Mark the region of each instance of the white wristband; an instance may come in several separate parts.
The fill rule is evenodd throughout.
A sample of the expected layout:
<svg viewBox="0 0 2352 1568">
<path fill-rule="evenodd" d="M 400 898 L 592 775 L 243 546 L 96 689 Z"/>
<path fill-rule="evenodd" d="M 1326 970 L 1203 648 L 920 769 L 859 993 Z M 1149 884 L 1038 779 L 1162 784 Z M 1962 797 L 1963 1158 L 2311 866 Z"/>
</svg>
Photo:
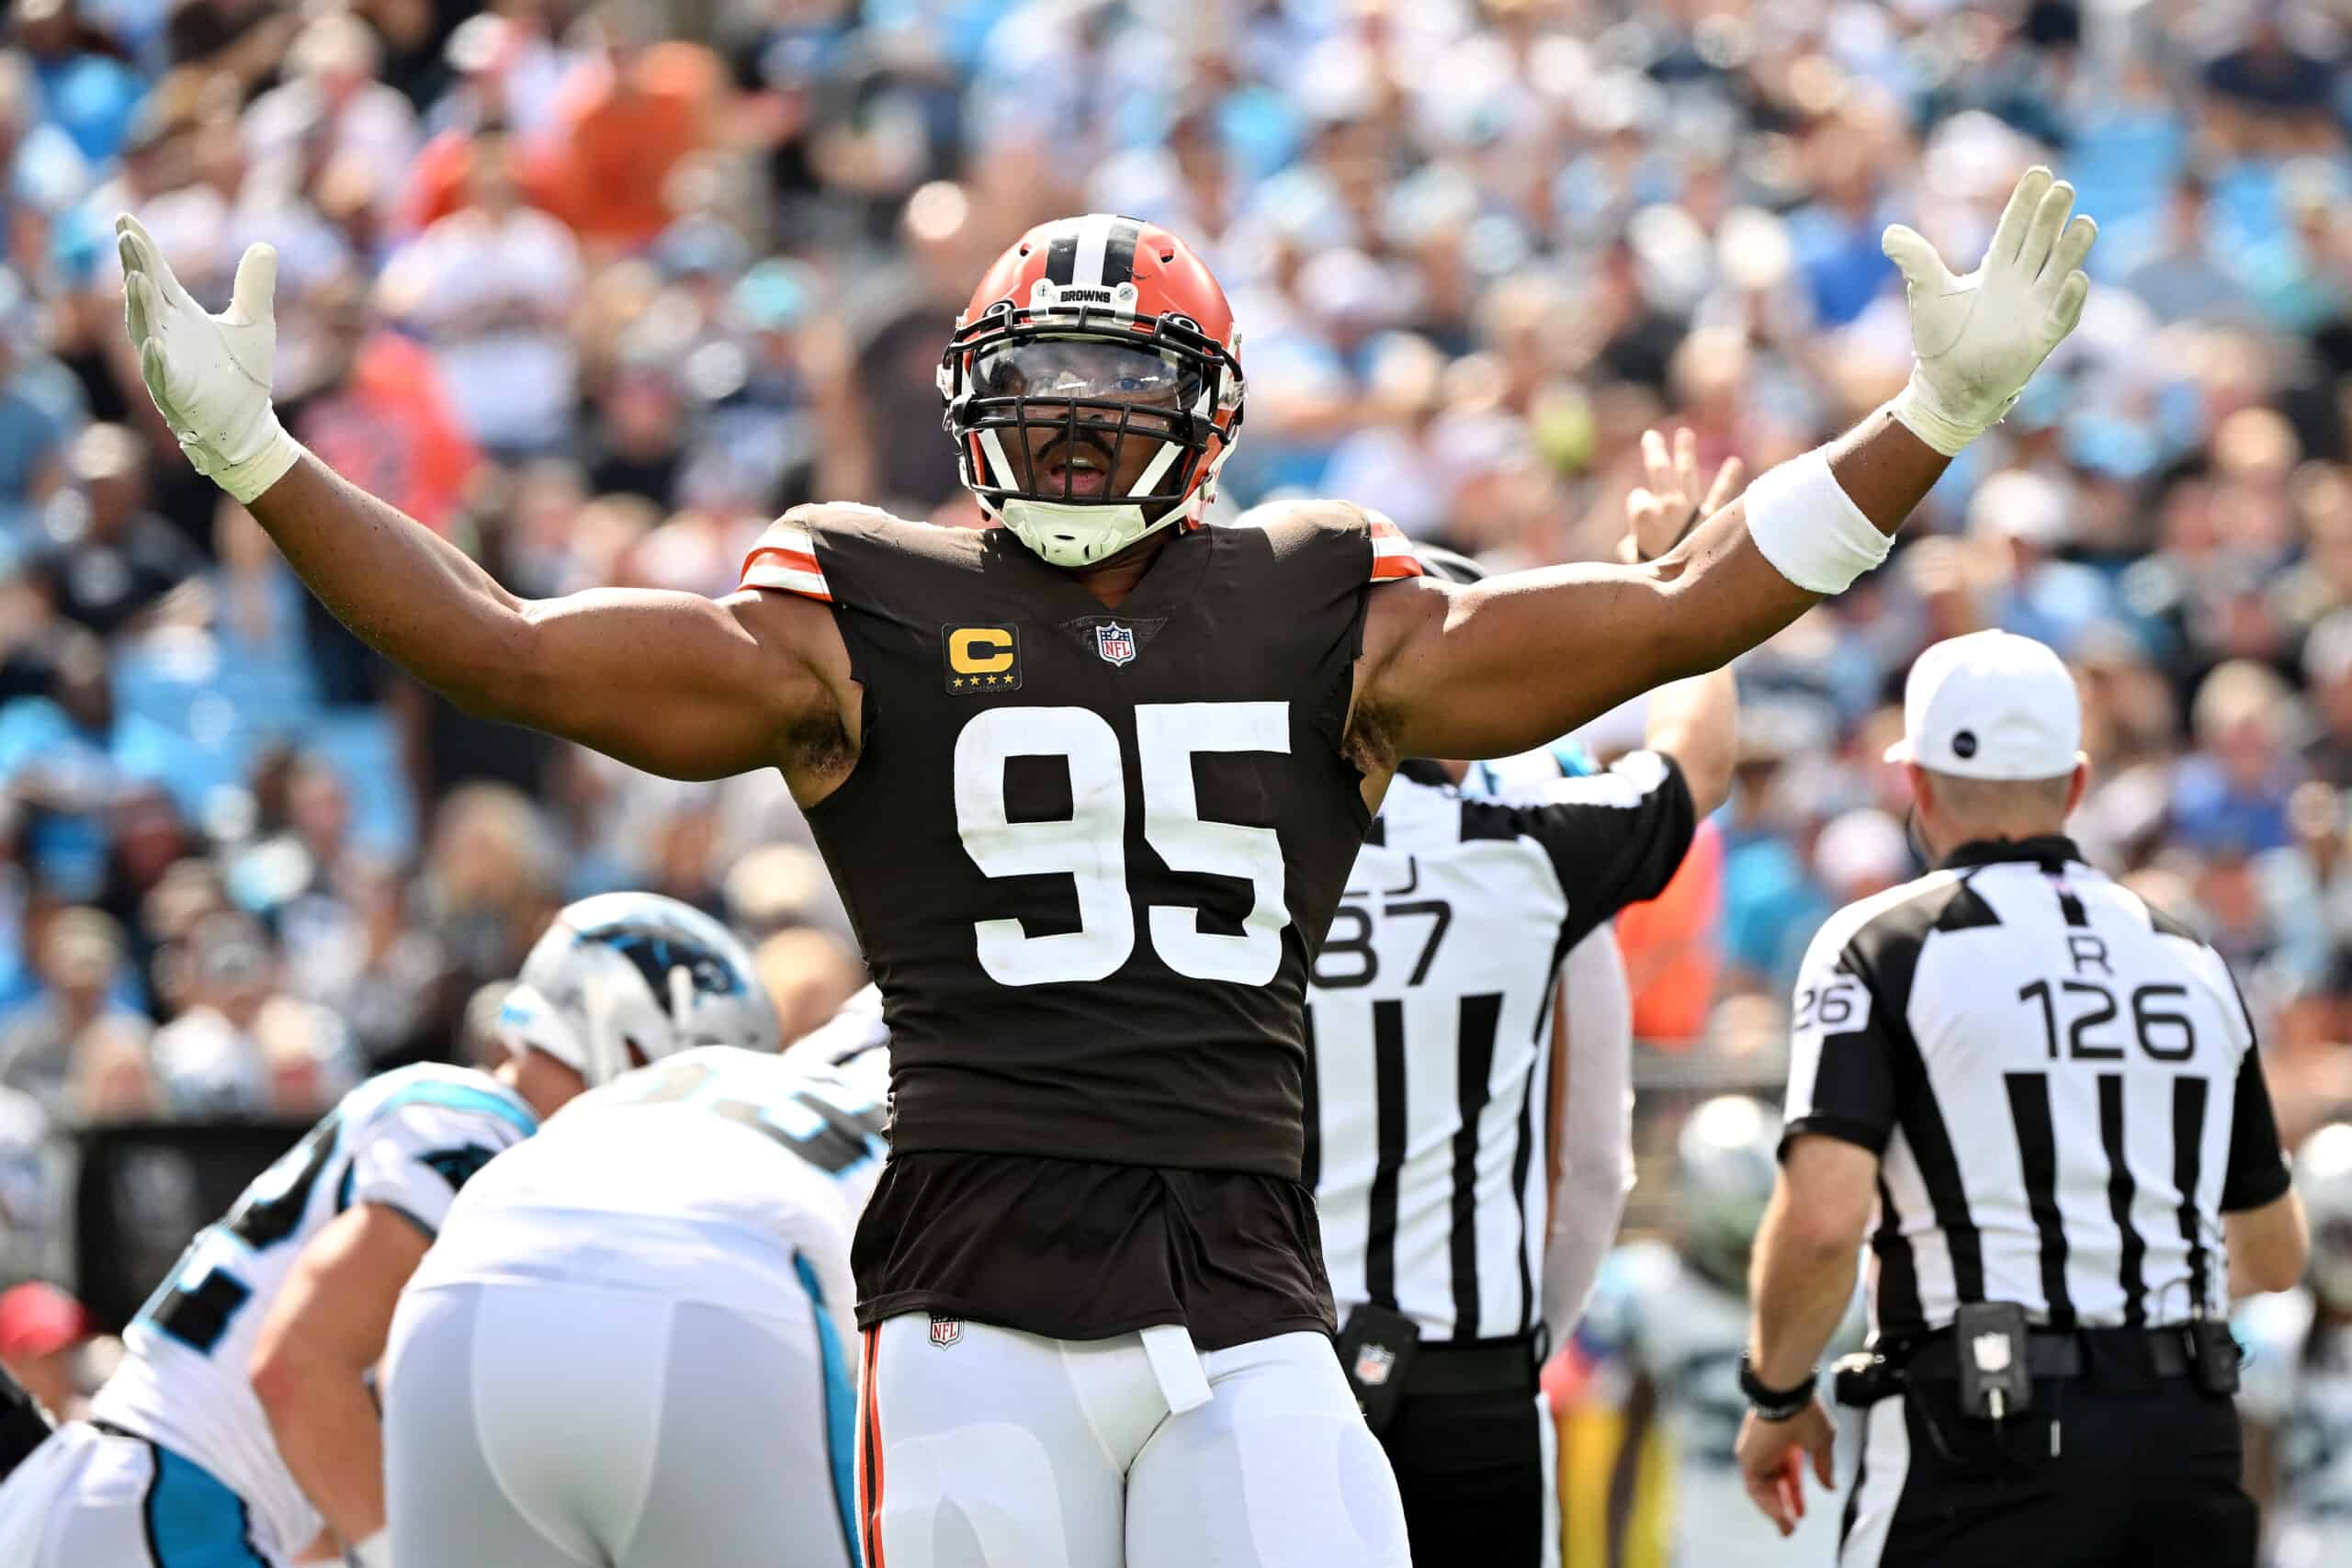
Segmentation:
<svg viewBox="0 0 2352 1568">
<path fill-rule="evenodd" d="M 1781 575 L 1806 592 L 1833 596 L 1884 560 L 1894 543 L 1859 509 L 1830 471 L 1825 452 L 1817 448 L 1767 471 L 1749 485 L 1744 498 L 1745 523 L 1757 547 Z"/>
<path fill-rule="evenodd" d="M 374 1534 L 346 1549 L 346 1561 L 351 1568 L 391 1568 L 392 1560 L 388 1529 L 380 1529 Z"/>
</svg>

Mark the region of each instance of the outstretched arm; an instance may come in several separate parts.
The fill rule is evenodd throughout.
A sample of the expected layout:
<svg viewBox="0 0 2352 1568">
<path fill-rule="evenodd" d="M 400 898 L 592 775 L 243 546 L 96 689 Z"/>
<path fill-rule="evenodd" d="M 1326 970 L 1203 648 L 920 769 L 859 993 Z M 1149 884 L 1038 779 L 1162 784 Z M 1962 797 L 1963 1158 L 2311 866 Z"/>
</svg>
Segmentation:
<svg viewBox="0 0 2352 1568">
<path fill-rule="evenodd" d="M 462 707 L 582 742 L 639 767 L 677 777 L 710 778 L 796 760 L 838 735 L 847 662 L 828 613 L 818 605 L 752 592 L 718 602 L 685 593 L 605 589 L 543 602 L 517 598 L 447 540 L 336 476 L 282 431 L 268 400 L 276 342 L 271 303 L 276 261 L 267 246 L 252 247 L 241 265 L 230 310 L 214 318 L 189 298 L 146 232 L 128 216 L 118 222 L 130 333 L 151 395 L 193 464 L 248 506 L 311 590 L 363 640 Z"/>
<path fill-rule="evenodd" d="M 1645 689 L 1713 670 L 1767 638 L 1883 558 L 1891 536 L 1961 448 L 2001 417 L 2030 375 L 2078 321 L 2088 285 L 2079 267 L 2097 232 L 2088 218 L 2069 219 L 2074 192 L 2038 167 L 2018 183 L 1979 270 L 1956 279 L 1915 232 L 1891 228 L 1883 243 L 1907 278 L 1917 362 L 1905 393 L 1827 447 L 1774 469 L 1668 553 L 1642 565 L 1556 567 L 1458 588 L 1427 577 L 1386 590 L 1374 600 L 1358 700 L 1358 727 L 1376 758 L 1494 756 L 1537 746 Z"/>
</svg>

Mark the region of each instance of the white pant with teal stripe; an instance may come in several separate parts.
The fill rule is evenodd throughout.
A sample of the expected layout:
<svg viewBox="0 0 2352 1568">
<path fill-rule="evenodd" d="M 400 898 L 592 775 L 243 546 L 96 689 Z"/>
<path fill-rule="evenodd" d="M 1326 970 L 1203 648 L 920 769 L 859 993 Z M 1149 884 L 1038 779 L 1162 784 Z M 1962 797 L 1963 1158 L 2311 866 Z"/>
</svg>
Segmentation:
<svg viewBox="0 0 2352 1568">
<path fill-rule="evenodd" d="M 580 1280 L 524 1279 L 439 1284 L 409 1292 L 399 1306 L 386 1359 L 385 1406 L 389 1507 L 394 1562 L 428 1568 L 677 1568 L 764 1563 L 853 1568 L 855 1388 L 831 1321 L 819 1309 L 814 1272 L 800 1266 L 797 1295 L 762 1313 Z"/>
<path fill-rule="evenodd" d="M 0 1563 L 8 1568 L 284 1568 L 287 1558 L 235 1493 L 196 1463 L 137 1437 L 73 1422 L 58 1430 L 0 1485 Z"/>
</svg>

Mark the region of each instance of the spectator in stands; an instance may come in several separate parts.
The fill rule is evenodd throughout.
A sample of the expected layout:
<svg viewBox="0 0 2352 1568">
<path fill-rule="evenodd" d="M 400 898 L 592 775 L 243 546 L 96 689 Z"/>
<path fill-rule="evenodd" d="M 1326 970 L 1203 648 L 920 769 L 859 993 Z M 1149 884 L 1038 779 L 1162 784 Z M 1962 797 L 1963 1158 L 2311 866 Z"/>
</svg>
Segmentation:
<svg viewBox="0 0 2352 1568">
<path fill-rule="evenodd" d="M 2175 784 L 2173 825 L 2185 841 L 2199 851 L 2245 855 L 2291 843 L 2286 805 L 2296 776 L 2284 753 L 2288 691 L 2282 680 L 2267 666 L 2235 660 L 2217 668 L 2199 688 L 2191 716 L 2198 750 L 2181 762 Z"/>
<path fill-rule="evenodd" d="M 52 1117 L 39 1100 L 19 1090 L 0 1087 L 0 1281 L 57 1275 L 63 1262 L 62 1241 L 67 1216 L 63 1173 L 52 1156 Z"/>
<path fill-rule="evenodd" d="M 118 153 L 132 115 L 145 92 L 145 85 L 120 43 L 85 19 L 75 0 L 19 0 L 15 16 L 15 37 L 24 49 L 38 80 L 46 121 L 66 133 L 93 167 L 103 164 Z"/>
<path fill-rule="evenodd" d="M 63 447 L 82 416 L 83 398 L 70 373 L 40 349 L 40 306 L 16 273 L 0 266 L 0 540 L 27 537 L 37 508 L 62 488 L 65 478 Z M 0 92 L 6 92 L 5 66 L 0 66 Z"/>
<path fill-rule="evenodd" d="M 579 249 L 562 223 L 521 201 L 513 141 L 503 134 L 476 134 L 463 205 L 393 255 L 379 284 L 379 301 L 386 315 L 417 332 L 431 345 L 437 369 L 469 438 L 503 459 L 549 455 L 565 446 L 577 397 L 577 364 L 567 321 L 578 300 L 582 276 Z"/>
<path fill-rule="evenodd" d="M 185 535 L 146 507 L 143 448 L 130 430 L 118 424 L 93 424 L 85 428 L 68 449 L 66 467 L 71 486 L 51 499 L 43 516 L 50 547 L 44 564 L 60 613 L 107 638 L 131 626 L 161 599 L 198 574 L 205 563 Z"/>
<path fill-rule="evenodd" d="M 2164 323 L 2189 320 L 2245 321 L 2253 311 L 2240 276 L 2217 248 L 2209 182 L 2201 170 L 2187 169 L 2174 186 L 2160 226 L 2120 280 Z"/>
<path fill-rule="evenodd" d="M 450 526 L 480 458 L 433 355 L 412 339 L 379 327 L 371 315 L 365 288 L 355 279 L 335 279 L 322 287 L 313 302 L 322 338 L 315 381 L 296 389 L 284 406 L 285 423 L 328 466 L 434 528 Z M 267 549 L 266 537 L 254 529 L 261 547 Z"/>
<path fill-rule="evenodd" d="M 150 1028 L 143 1016 L 119 1001 L 116 989 L 124 973 L 126 953 L 120 927 L 106 915 L 86 908 L 63 908 L 49 918 L 40 938 L 36 967 L 42 987 L 34 998 L 0 1020 L 0 1085 L 28 1094 L 52 1116 L 63 1116 L 69 1106 L 67 1089 L 79 1041 L 99 1026 L 110 1027 L 130 1037 L 143 1039 Z"/>
<path fill-rule="evenodd" d="M 554 187 L 560 210 L 592 257 L 601 259 L 647 247 L 670 223 L 667 182 L 682 160 L 719 141 L 729 97 L 727 74 L 720 59 L 701 45 L 680 40 L 648 41 L 642 23 L 628 7 L 617 4 L 603 6 L 580 25 L 591 51 L 565 80 L 556 107 Z"/>
<path fill-rule="evenodd" d="M 147 1050 L 149 1031 L 141 1020 L 138 1032 L 104 1021 L 85 1032 L 76 1045 L 67 1100 L 73 1121 L 87 1123 L 153 1120 L 164 1113 L 164 1099 Z"/>
<path fill-rule="evenodd" d="M 346 1030 L 325 1010 L 278 992 L 278 961 L 263 929 L 247 916 L 224 912 L 207 916 L 190 931 L 181 955 L 189 1005 L 154 1034 L 152 1056 L 165 1109 L 179 1116 L 313 1116 L 356 1078 L 355 1053 Z"/>
<path fill-rule="evenodd" d="M 0 49 L 0 263 L 36 276 L 44 259 L 51 222 L 83 195 L 91 176 L 87 161 L 66 131 L 43 116 L 40 83 L 26 58 L 15 50 Z"/>
<path fill-rule="evenodd" d="M 319 13 L 305 25 L 286 58 L 287 80 L 254 99 L 244 112 L 243 131 L 251 160 L 264 182 L 276 188 L 299 188 L 298 170 L 306 161 L 343 154 L 368 167 L 390 172 L 408 169 L 421 143 L 414 108 L 398 91 L 377 80 L 383 52 L 376 33 L 356 15 L 333 10 Z M 379 202 L 388 210 L 398 194 L 389 180 L 381 189 Z M 313 139 L 322 139 L 323 148 L 314 152 L 305 149 Z"/>
<path fill-rule="evenodd" d="M 1990 577 L 1984 605 L 1994 626 L 2046 643 L 2064 655 L 2072 651 L 2082 631 L 2112 615 L 2112 594 L 2106 579 L 2090 568 L 2062 558 L 2075 540 L 2074 502 L 2061 481 L 2030 470 L 2011 469 L 1990 477 L 1971 501 L 1968 516 L 1969 532 L 1986 552 L 1985 568 Z"/>
</svg>

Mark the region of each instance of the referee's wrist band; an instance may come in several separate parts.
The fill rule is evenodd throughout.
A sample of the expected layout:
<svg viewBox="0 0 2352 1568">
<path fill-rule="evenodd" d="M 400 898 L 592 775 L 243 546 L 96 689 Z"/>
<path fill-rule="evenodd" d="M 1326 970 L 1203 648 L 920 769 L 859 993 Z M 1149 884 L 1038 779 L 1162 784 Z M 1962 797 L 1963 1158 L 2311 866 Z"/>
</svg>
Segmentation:
<svg viewBox="0 0 2352 1568">
<path fill-rule="evenodd" d="M 1780 1422 L 1792 1419 L 1813 1404 L 1818 1373 L 1810 1372 L 1796 1387 L 1783 1390 L 1769 1388 L 1758 1378 L 1747 1355 L 1743 1352 L 1738 1366 L 1738 1383 L 1741 1392 L 1759 1419 L 1768 1422 Z"/>
</svg>

